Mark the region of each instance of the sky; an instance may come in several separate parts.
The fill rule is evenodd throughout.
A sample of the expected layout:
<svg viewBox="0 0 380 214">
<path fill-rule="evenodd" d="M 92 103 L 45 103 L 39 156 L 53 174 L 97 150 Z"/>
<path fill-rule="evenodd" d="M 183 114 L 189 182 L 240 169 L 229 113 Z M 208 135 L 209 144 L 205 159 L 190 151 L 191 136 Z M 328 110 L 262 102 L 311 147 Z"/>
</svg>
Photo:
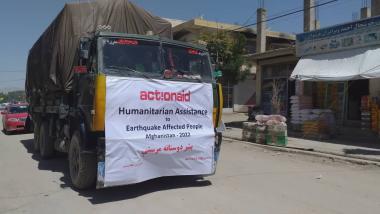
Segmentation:
<svg viewBox="0 0 380 214">
<path fill-rule="evenodd" d="M 63 7 L 65 3 L 72 2 L 79 2 L 72 0 L 0 0 L 0 91 L 5 91 L 17 89 L 23 89 L 27 55 L 29 50 L 42 33 L 56 16 Z M 197 17 L 203 16 L 204 19 L 220 22 L 236 24 L 246 24 L 255 23 L 256 19 L 256 11 L 259 0 L 149 0 L 131 0 L 132 2 L 158 16 L 176 19 L 188 20 Z M 321 23 L 321 27 L 325 27 L 350 21 L 355 17 L 354 13 L 358 16 L 362 4 L 362 0 L 338 0 L 338 1 L 319 8 L 318 16 Z M 285 17 L 272 22 L 266 23 L 270 30 L 291 33 L 301 33 L 303 26 L 303 13 L 298 14 Z M 267 11 L 268 17 L 274 17 L 296 9 L 301 9 L 303 4 L 303 0 L 264 0 L 264 4 Z M 320 4 L 329 0 L 319 0 Z"/>
</svg>

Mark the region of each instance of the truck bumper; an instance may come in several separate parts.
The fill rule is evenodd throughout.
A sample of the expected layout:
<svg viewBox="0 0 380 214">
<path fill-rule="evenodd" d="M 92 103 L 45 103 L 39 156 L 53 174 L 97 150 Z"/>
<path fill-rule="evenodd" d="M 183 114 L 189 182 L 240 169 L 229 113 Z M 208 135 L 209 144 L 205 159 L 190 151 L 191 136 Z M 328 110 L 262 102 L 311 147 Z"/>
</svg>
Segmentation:
<svg viewBox="0 0 380 214">
<path fill-rule="evenodd" d="M 96 187 L 97 189 L 104 188 L 105 166 L 105 138 L 103 137 L 99 137 L 97 141 L 98 143 L 98 151 L 97 158 L 98 162 L 97 167 L 97 176 Z M 222 140 L 222 133 L 220 132 L 216 132 L 215 136 L 215 140 L 213 156 L 213 164 L 214 164 L 213 168 L 213 172 L 209 174 L 188 175 L 177 175 L 180 176 L 188 176 L 205 177 L 210 176 L 215 174 L 218 160 L 219 158 Z"/>
</svg>

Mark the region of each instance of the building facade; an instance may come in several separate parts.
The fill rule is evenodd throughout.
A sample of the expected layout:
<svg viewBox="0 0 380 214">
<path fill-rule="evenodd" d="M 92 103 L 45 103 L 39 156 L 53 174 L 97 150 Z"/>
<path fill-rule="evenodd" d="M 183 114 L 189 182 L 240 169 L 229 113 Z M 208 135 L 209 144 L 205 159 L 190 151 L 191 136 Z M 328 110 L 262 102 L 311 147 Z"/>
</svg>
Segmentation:
<svg viewBox="0 0 380 214">
<path fill-rule="evenodd" d="M 178 20 L 173 20 L 173 39 L 182 41 L 199 43 L 200 37 L 203 33 L 221 31 L 230 31 L 236 29 L 233 33 L 240 33 L 246 37 L 247 43 L 245 48 L 248 53 L 248 56 L 256 53 L 257 49 L 256 41 L 258 37 L 256 28 L 242 28 L 242 26 L 211 21 L 200 18 L 196 18 L 191 20 L 179 22 Z M 256 73 L 257 67 L 254 61 L 251 60 L 252 64 L 249 74 L 245 80 L 235 85 L 227 83 L 223 83 L 224 95 L 224 111 L 246 112 L 248 111 L 248 107 L 257 105 L 256 94 Z M 287 47 L 294 45 L 295 39 L 294 35 L 272 31 L 266 30 L 265 50 L 272 50 Z"/>
</svg>

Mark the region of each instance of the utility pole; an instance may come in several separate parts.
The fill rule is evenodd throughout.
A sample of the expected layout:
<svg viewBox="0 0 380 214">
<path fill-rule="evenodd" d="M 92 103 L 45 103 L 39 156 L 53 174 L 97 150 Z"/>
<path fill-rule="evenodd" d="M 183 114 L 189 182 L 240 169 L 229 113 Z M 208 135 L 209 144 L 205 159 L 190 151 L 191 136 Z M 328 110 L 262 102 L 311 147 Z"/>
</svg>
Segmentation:
<svg viewBox="0 0 380 214">
<path fill-rule="evenodd" d="M 257 10 L 257 24 L 256 45 L 256 53 L 262 53 L 266 51 L 266 9 L 262 7 L 264 6 L 264 2 L 259 3 L 260 6 Z M 262 89 L 261 85 L 262 85 L 261 79 L 262 71 L 262 66 L 257 65 L 256 76 L 256 104 L 259 105 L 261 104 L 261 97 Z"/>
<path fill-rule="evenodd" d="M 360 19 L 364 19 L 372 17 L 371 16 L 371 9 L 372 8 L 368 7 L 368 0 L 362 0 L 362 8 L 360 10 Z"/>
<path fill-rule="evenodd" d="M 304 32 L 307 32 L 315 30 L 318 28 L 319 28 L 319 24 L 317 20 L 316 19 L 316 15 L 315 0 L 304 0 Z"/>
<path fill-rule="evenodd" d="M 380 0 L 371 0 L 371 14 L 372 16 L 376 16 L 380 15 Z"/>
<path fill-rule="evenodd" d="M 257 28 L 256 47 L 256 51 L 257 53 L 261 53 L 266 51 L 266 10 L 265 8 L 258 8 L 257 11 Z"/>
</svg>

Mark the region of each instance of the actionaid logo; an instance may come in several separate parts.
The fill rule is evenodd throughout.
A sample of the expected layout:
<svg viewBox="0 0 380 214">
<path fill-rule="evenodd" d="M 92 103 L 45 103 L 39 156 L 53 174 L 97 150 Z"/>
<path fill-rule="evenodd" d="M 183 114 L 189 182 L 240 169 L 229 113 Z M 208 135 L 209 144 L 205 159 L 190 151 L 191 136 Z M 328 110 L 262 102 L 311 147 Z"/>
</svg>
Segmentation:
<svg viewBox="0 0 380 214">
<path fill-rule="evenodd" d="M 140 100 L 149 100 L 154 101 L 152 100 L 159 101 L 171 101 L 186 102 L 190 102 L 191 93 L 190 91 L 186 92 L 185 91 L 177 92 L 163 92 L 156 90 L 154 91 L 140 91 Z"/>
</svg>

